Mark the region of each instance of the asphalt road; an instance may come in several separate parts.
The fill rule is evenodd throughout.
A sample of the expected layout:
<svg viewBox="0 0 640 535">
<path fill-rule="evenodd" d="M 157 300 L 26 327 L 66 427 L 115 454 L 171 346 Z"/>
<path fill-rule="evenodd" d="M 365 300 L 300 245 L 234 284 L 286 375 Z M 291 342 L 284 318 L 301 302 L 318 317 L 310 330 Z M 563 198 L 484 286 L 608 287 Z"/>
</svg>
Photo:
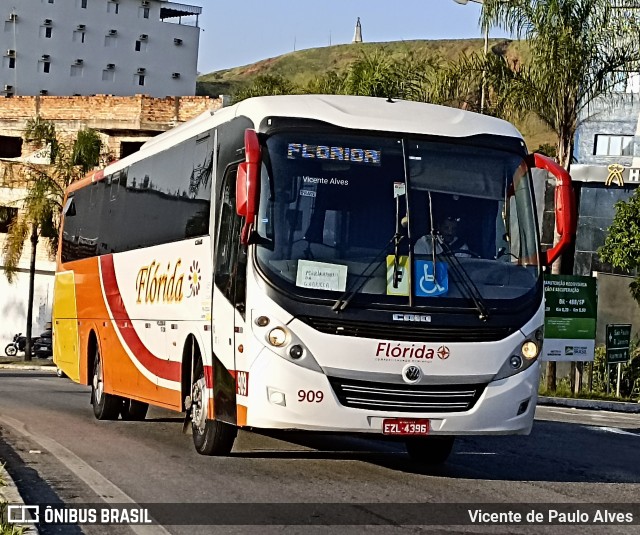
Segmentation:
<svg viewBox="0 0 640 535">
<path fill-rule="evenodd" d="M 447 464 L 435 469 L 412 465 L 401 444 L 360 437 L 240 433 L 230 458 L 200 457 L 193 449 L 190 436 L 183 435 L 181 415 L 152 408 L 145 422 L 99 422 L 94 419 L 89 402 L 89 389 L 48 373 L 33 371 L 0 370 L 0 455 L 27 503 L 76 504 L 168 504 L 152 509 L 166 520 L 165 526 L 41 526 L 41 533 L 90 534 L 297 533 L 336 532 L 338 523 L 340 533 L 363 533 L 366 527 L 367 533 L 559 533 L 637 533 L 640 514 L 640 465 L 637 461 L 640 444 L 640 415 L 538 406 L 533 433 L 527 437 L 476 437 L 459 439 Z M 571 512 L 578 506 L 593 516 L 594 505 L 623 513 L 634 511 L 636 525 L 574 525 L 571 521 L 559 526 L 482 523 L 468 526 L 469 510 L 502 511 L 535 509 L 547 514 L 564 503 Z M 195 504 L 193 515 L 206 514 L 208 526 L 173 525 L 185 519 L 184 504 Z M 269 524 L 282 523 L 287 514 L 296 525 L 277 527 Z M 228 526 L 215 519 L 226 510 Z M 242 504 L 235 508 L 219 504 Z"/>
</svg>

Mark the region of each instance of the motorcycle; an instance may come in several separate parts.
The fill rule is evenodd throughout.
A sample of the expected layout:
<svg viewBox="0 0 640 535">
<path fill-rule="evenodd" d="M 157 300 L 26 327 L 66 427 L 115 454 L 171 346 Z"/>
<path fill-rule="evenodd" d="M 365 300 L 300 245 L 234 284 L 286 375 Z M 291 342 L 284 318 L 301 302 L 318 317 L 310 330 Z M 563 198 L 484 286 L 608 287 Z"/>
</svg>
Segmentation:
<svg viewBox="0 0 640 535">
<path fill-rule="evenodd" d="M 32 356 L 39 358 L 49 358 L 53 356 L 52 347 L 52 327 L 50 322 L 45 325 L 45 330 L 40 336 L 31 338 L 31 346 Z M 24 352 L 26 348 L 26 336 L 23 336 L 21 332 L 13 336 L 13 341 L 5 347 L 5 354 L 10 357 L 16 356 L 18 352 Z"/>
<path fill-rule="evenodd" d="M 13 341 L 5 347 L 5 354 L 10 357 L 16 356 L 19 351 L 24 352 L 26 347 L 26 336 L 22 336 L 22 333 L 19 333 L 13 336 Z M 32 338 L 32 347 L 34 343 L 37 338 Z"/>
</svg>

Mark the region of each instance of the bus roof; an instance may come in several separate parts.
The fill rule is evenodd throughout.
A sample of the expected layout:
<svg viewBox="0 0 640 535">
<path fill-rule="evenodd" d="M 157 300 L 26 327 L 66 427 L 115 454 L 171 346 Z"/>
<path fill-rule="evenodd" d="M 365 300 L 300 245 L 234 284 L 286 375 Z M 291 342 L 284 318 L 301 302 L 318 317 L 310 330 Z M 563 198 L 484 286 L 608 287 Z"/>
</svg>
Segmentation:
<svg viewBox="0 0 640 535">
<path fill-rule="evenodd" d="M 513 125 L 506 121 L 492 117 L 454 108 L 410 101 L 358 96 L 336 95 L 281 95 L 250 98 L 232 106 L 214 112 L 208 111 L 189 121 L 153 138 L 143 145 L 138 152 L 111 164 L 103 172 L 108 175 L 136 162 L 239 116 L 247 116 L 257 127 L 266 117 L 283 117 L 318 120 L 340 127 L 358 130 L 434 135 L 446 137 L 466 137 L 481 134 L 489 134 L 522 139 L 521 135 Z"/>
</svg>

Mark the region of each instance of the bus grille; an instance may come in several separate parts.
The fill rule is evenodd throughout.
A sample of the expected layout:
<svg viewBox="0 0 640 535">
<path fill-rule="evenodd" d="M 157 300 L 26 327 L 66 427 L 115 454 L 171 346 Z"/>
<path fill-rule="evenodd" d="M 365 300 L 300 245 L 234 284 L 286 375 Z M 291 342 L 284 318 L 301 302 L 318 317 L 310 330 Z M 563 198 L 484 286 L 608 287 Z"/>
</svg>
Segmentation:
<svg viewBox="0 0 640 535">
<path fill-rule="evenodd" d="M 470 410 L 481 396 L 487 384 L 427 385 L 393 384 L 329 377 L 330 383 L 341 404 L 346 407 L 391 412 L 462 412 Z"/>
<path fill-rule="evenodd" d="M 328 334 L 377 339 L 401 341 L 450 343 L 455 342 L 485 342 L 503 340 L 516 330 L 508 327 L 454 327 L 420 326 L 409 324 L 370 323 L 313 317 L 299 317 L 300 320 L 318 331 Z"/>
</svg>

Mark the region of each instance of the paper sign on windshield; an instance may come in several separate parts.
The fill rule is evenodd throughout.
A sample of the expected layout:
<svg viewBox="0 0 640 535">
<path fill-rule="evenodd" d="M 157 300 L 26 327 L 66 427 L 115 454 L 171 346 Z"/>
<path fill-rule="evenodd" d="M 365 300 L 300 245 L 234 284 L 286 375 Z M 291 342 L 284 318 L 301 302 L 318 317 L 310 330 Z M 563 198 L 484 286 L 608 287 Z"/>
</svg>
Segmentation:
<svg viewBox="0 0 640 535">
<path fill-rule="evenodd" d="M 299 260 L 297 268 L 296 286 L 305 288 L 335 291 L 345 291 L 348 271 L 347 266 L 307 260 Z"/>
</svg>

